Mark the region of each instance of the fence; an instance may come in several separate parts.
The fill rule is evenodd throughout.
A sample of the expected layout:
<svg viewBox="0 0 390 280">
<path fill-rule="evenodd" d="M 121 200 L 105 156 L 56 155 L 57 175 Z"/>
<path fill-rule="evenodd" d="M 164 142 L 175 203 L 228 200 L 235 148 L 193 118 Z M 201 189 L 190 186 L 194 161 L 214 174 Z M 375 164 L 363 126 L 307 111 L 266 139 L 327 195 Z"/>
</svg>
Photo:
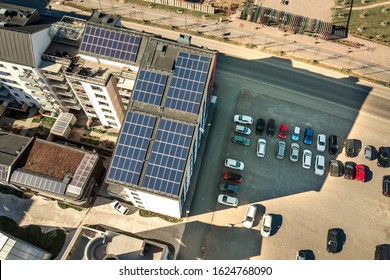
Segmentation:
<svg viewBox="0 0 390 280">
<path fill-rule="evenodd" d="M 211 14 L 215 14 L 215 7 L 214 7 L 207 5 L 197 3 L 193 3 L 177 0 L 145 0 L 145 1 L 153 3 L 181 8 L 198 11 Z"/>
</svg>

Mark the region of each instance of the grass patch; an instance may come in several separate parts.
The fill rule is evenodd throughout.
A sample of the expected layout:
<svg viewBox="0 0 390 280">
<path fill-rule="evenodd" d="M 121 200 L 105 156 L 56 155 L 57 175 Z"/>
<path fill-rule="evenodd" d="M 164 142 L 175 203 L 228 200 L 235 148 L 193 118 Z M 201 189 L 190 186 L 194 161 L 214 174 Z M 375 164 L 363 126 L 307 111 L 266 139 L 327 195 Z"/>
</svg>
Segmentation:
<svg viewBox="0 0 390 280">
<path fill-rule="evenodd" d="M 146 218 L 149 217 L 158 217 L 168 222 L 173 223 L 178 223 L 182 222 L 182 219 L 180 219 L 164 215 L 150 211 L 142 209 L 139 210 L 139 215 Z"/>
<path fill-rule="evenodd" d="M 54 230 L 46 233 L 42 233 L 41 228 L 35 225 L 31 225 L 26 227 L 19 227 L 17 223 L 11 219 L 4 216 L 0 216 L 0 229 L 10 235 L 29 243 L 42 249 L 52 254 L 51 259 L 55 259 L 61 251 L 66 239 L 66 234 L 64 230 L 60 229 Z"/>
<path fill-rule="evenodd" d="M 62 209 L 68 209 L 70 208 L 81 212 L 84 209 L 79 207 L 74 206 L 61 202 L 57 202 L 57 205 Z"/>
<path fill-rule="evenodd" d="M 45 117 L 45 116 L 41 118 L 39 127 L 38 128 L 34 136 L 38 138 L 46 140 L 50 133 L 50 131 L 56 120 L 56 119 L 49 117 Z"/>
<path fill-rule="evenodd" d="M 81 142 L 85 142 L 85 143 L 97 146 L 99 145 L 99 142 L 100 138 L 98 137 L 85 134 L 84 133 L 80 140 Z"/>
</svg>

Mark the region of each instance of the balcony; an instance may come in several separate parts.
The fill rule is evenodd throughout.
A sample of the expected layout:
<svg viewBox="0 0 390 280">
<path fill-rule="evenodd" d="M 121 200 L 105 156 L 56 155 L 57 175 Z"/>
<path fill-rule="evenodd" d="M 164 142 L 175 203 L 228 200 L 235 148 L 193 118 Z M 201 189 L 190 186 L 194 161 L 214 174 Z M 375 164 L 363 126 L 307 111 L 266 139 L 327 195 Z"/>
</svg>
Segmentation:
<svg viewBox="0 0 390 280">
<path fill-rule="evenodd" d="M 34 91 L 40 91 L 42 90 L 39 84 L 25 84 L 26 88 L 27 88 Z"/>
<path fill-rule="evenodd" d="M 18 76 L 21 81 L 32 84 L 36 83 L 36 80 L 35 80 L 33 75 L 31 74 L 23 73 Z"/>
<path fill-rule="evenodd" d="M 65 78 L 65 77 L 64 73 L 60 73 L 56 74 L 48 72 L 44 72 L 43 74 L 46 78 L 51 79 L 57 81 L 63 82 Z"/>
<path fill-rule="evenodd" d="M 49 81 L 51 85 L 52 86 L 58 88 L 67 90 L 69 89 L 69 85 L 66 81 L 61 83 L 56 81 L 51 80 Z"/>
</svg>

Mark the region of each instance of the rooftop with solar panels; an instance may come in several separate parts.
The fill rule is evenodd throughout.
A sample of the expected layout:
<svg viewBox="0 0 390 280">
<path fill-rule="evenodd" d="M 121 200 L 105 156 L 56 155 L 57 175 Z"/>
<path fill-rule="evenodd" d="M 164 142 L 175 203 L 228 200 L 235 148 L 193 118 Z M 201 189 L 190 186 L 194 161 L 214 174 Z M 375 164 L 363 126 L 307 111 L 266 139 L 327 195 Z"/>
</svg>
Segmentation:
<svg viewBox="0 0 390 280">
<path fill-rule="evenodd" d="M 195 132 L 199 130 L 199 120 L 202 115 L 202 109 L 207 98 L 206 94 L 215 55 L 214 51 L 205 50 L 159 38 L 150 38 L 136 81 L 131 101 L 122 128 L 107 176 L 106 182 L 132 187 L 165 196 L 177 198 L 180 194 L 186 168 L 191 153 Z"/>
</svg>

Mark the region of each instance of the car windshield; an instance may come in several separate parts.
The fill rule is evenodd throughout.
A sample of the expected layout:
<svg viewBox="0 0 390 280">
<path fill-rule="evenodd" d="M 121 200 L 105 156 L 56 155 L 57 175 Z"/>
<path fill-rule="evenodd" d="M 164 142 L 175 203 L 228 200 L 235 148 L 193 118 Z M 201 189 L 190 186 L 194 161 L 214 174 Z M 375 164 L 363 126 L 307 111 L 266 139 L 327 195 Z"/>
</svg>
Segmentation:
<svg viewBox="0 0 390 280">
<path fill-rule="evenodd" d="M 227 196 L 223 196 L 223 200 L 222 198 L 223 202 L 227 202 Z"/>
<path fill-rule="evenodd" d="M 270 231 L 270 227 L 264 226 L 263 229 L 265 232 L 269 232 Z"/>
<path fill-rule="evenodd" d="M 319 165 L 316 167 L 320 170 L 323 170 L 324 167 L 320 165 Z"/>
</svg>

